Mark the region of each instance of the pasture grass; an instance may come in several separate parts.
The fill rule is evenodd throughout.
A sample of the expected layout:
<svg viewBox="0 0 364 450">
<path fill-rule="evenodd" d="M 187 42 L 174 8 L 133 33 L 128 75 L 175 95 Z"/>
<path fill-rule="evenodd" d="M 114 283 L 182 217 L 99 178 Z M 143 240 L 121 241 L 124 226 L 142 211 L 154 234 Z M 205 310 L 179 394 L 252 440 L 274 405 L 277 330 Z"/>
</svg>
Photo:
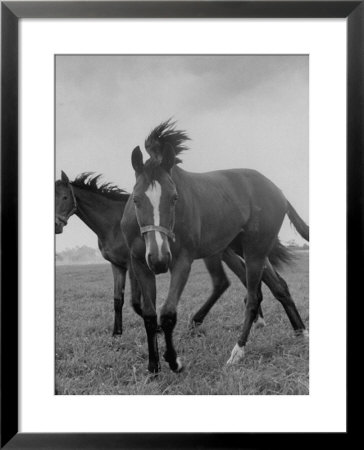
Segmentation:
<svg viewBox="0 0 364 450">
<path fill-rule="evenodd" d="M 113 286 L 111 269 L 108 264 L 73 266 L 56 266 L 56 394 L 65 395 L 91 394 L 96 395 L 246 395 L 307 395 L 309 391 L 309 351 L 307 339 L 295 336 L 283 308 L 273 297 L 266 287 L 263 288 L 263 309 L 267 326 L 262 329 L 252 329 L 246 349 L 245 361 L 235 366 L 225 366 L 241 329 L 245 290 L 237 278 L 226 269 L 232 284 L 216 304 L 197 333 L 191 333 L 188 326 L 190 318 L 206 299 L 211 290 L 211 281 L 202 261 L 196 261 L 193 266 L 190 277 L 179 304 L 177 324 L 174 335 L 176 349 L 184 364 L 184 371 L 179 374 L 172 373 L 163 359 L 164 343 L 163 334 L 158 337 L 162 371 L 157 377 L 151 377 L 147 372 L 147 347 L 145 331 L 141 318 L 135 314 L 129 303 L 129 287 L 127 283 L 123 316 L 123 336 L 112 337 L 114 315 L 113 308 Z M 308 329 L 308 253 L 300 252 L 295 263 L 281 271 L 304 322 Z M 158 308 L 166 297 L 169 279 L 169 275 L 160 275 L 157 280 Z"/>
</svg>

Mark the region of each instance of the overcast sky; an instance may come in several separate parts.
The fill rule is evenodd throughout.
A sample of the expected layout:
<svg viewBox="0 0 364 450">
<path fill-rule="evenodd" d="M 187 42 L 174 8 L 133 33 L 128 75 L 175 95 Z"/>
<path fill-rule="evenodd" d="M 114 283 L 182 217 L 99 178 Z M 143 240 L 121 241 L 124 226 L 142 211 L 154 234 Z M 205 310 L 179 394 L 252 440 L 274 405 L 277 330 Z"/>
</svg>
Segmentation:
<svg viewBox="0 0 364 450">
<path fill-rule="evenodd" d="M 240 167 L 256 169 L 276 183 L 303 218 L 309 220 L 309 191 L 308 76 L 308 57 L 304 56 L 56 56 L 56 180 L 62 168 L 72 180 L 80 172 L 93 171 L 104 174 L 104 180 L 115 182 L 119 187 L 132 191 L 134 176 L 130 161 L 131 152 L 137 144 L 144 150 L 144 139 L 154 126 L 173 116 L 179 128 L 187 131 L 191 139 L 190 150 L 184 153 L 182 167 L 187 170 L 203 172 L 216 169 Z M 56 235 L 56 246 L 58 251 L 78 245 L 97 246 L 97 237 L 74 215 L 62 235 Z M 300 243 L 304 242 L 286 222 L 279 235 L 283 241 L 294 239 Z"/>
</svg>

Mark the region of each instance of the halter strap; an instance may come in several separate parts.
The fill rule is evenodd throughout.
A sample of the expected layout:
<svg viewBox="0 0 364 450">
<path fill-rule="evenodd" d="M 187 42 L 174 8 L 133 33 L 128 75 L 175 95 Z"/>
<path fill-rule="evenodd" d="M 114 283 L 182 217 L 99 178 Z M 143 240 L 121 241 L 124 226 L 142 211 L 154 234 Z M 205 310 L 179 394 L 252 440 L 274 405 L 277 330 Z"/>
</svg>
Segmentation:
<svg viewBox="0 0 364 450">
<path fill-rule="evenodd" d="M 70 188 L 72 195 L 73 201 L 73 205 L 72 214 L 77 210 L 78 206 L 76 198 L 73 187 L 71 183 L 69 183 Z"/>
<path fill-rule="evenodd" d="M 78 206 L 76 198 L 73 187 L 71 183 L 67 184 L 69 185 L 71 191 L 73 203 L 73 207 L 72 208 L 66 216 L 57 215 L 57 218 L 62 221 L 65 225 L 67 224 L 68 220 L 77 210 Z"/>
<path fill-rule="evenodd" d="M 174 242 L 175 242 L 175 235 L 172 230 L 170 230 L 162 226 L 150 225 L 146 225 L 148 226 L 140 227 L 140 230 L 142 235 L 148 232 L 153 231 L 158 231 L 164 234 L 168 237 Z"/>
</svg>

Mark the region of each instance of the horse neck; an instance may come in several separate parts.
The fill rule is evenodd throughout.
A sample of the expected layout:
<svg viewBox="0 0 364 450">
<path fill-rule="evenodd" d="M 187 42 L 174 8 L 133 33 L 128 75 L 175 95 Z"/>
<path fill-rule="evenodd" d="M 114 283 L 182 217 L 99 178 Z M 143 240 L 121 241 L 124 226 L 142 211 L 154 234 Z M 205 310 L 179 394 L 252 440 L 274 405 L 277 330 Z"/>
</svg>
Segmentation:
<svg viewBox="0 0 364 450">
<path fill-rule="evenodd" d="M 198 174 L 187 171 L 178 166 L 174 166 L 172 170 L 172 178 L 177 189 L 178 197 L 177 207 L 181 215 L 182 214 L 186 214 L 184 220 L 186 220 L 192 210 L 194 215 L 198 214 L 201 216 L 202 212 L 206 209 L 205 206 L 209 209 L 208 205 L 205 205 L 201 208 L 199 204 L 199 194 L 200 190 L 199 186 Z"/>
<path fill-rule="evenodd" d="M 86 189 L 79 188 L 74 186 L 74 190 L 77 201 L 77 210 L 75 214 L 97 235 L 100 240 L 104 239 L 115 227 L 120 228 L 120 221 L 125 207 L 126 201 L 121 200 L 117 201 L 109 198 L 104 195 L 92 192 Z"/>
<path fill-rule="evenodd" d="M 174 182 L 177 187 L 181 186 L 185 189 L 189 187 L 189 186 L 188 182 L 186 185 L 186 180 L 190 179 L 189 178 L 189 173 L 178 166 L 174 166 L 172 170 L 172 178 Z"/>
</svg>

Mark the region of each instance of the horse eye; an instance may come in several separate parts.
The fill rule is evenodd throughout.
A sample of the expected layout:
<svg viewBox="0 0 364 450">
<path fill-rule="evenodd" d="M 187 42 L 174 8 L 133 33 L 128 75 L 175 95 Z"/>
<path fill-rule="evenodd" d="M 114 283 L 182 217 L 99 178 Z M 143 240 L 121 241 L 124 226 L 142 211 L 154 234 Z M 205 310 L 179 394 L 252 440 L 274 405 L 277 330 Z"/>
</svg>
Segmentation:
<svg viewBox="0 0 364 450">
<path fill-rule="evenodd" d="M 133 201 L 135 205 L 138 205 L 140 202 L 139 198 L 133 197 Z"/>
<path fill-rule="evenodd" d="M 172 199 L 172 203 L 175 203 L 178 199 L 178 195 L 177 194 L 173 196 Z"/>
<path fill-rule="evenodd" d="M 65 196 L 64 195 L 63 200 L 67 200 L 67 198 L 69 197 Z"/>
</svg>

